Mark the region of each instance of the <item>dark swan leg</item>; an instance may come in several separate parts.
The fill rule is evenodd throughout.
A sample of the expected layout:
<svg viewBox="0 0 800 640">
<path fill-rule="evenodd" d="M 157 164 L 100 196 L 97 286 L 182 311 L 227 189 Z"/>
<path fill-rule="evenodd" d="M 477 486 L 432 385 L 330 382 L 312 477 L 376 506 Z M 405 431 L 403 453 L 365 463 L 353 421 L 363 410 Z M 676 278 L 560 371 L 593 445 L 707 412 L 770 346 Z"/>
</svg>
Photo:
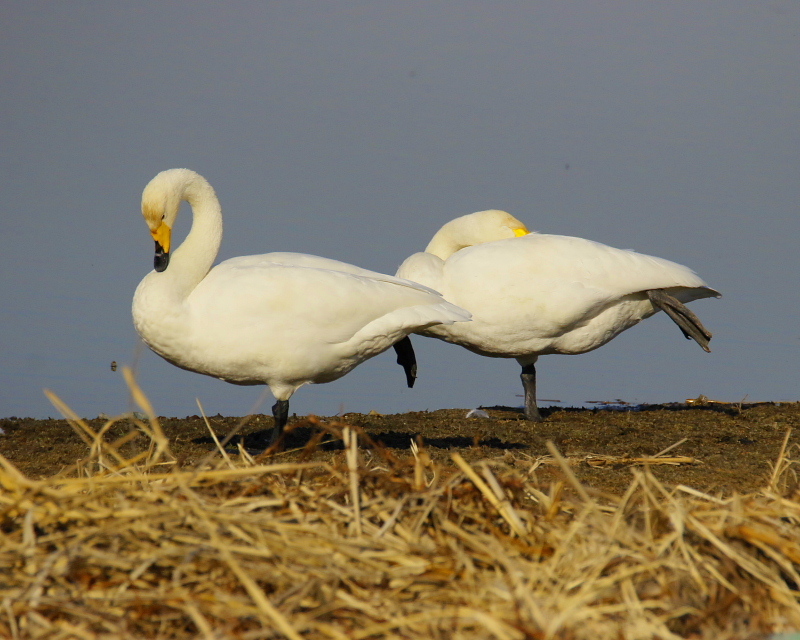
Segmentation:
<svg viewBox="0 0 800 640">
<path fill-rule="evenodd" d="M 711 352 L 708 344 L 712 335 L 703 325 L 697 316 L 681 302 L 662 289 L 646 290 L 646 292 L 650 301 L 656 309 L 663 310 L 679 327 L 687 339 L 693 339 L 707 352 Z"/>
<path fill-rule="evenodd" d="M 405 372 L 408 387 L 413 388 L 417 374 L 417 365 L 413 346 L 409 337 L 407 336 L 392 345 L 397 355 L 397 364 L 401 365 Z"/>
<path fill-rule="evenodd" d="M 522 372 L 520 376 L 524 388 L 525 404 L 525 416 L 527 420 L 538 422 L 543 420 L 538 408 L 536 397 L 536 374 L 535 363 L 522 365 Z"/>
<path fill-rule="evenodd" d="M 289 401 L 287 400 L 278 400 L 272 407 L 272 411 L 275 424 L 270 439 L 269 446 L 272 446 L 281 436 L 285 426 L 288 421 Z"/>
</svg>

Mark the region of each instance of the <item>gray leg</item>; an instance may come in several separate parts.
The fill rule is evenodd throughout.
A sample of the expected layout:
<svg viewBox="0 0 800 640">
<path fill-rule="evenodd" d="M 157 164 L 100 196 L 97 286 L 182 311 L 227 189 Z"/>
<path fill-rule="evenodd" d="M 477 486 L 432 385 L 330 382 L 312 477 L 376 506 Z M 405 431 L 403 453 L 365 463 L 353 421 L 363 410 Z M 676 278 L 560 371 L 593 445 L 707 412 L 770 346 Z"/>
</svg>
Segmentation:
<svg viewBox="0 0 800 640">
<path fill-rule="evenodd" d="M 693 339 L 707 352 L 711 352 L 708 344 L 712 335 L 703 325 L 697 316 L 681 302 L 662 289 L 653 289 L 646 292 L 651 303 L 655 309 L 664 311 L 679 327 L 687 339 Z"/>
<path fill-rule="evenodd" d="M 522 365 L 522 372 L 520 377 L 523 385 L 525 398 L 525 417 L 529 420 L 538 422 L 543 420 L 538 408 L 536 397 L 536 373 L 535 364 Z"/>
<path fill-rule="evenodd" d="M 405 372 L 408 387 L 413 388 L 415 380 L 417 376 L 417 365 L 413 346 L 411 342 L 410 337 L 406 336 L 393 345 L 395 351 L 397 355 L 397 364 L 401 365 Z"/>
<path fill-rule="evenodd" d="M 272 411 L 274 419 L 274 427 L 270 439 L 269 446 L 273 445 L 282 435 L 285 426 L 288 421 L 289 401 L 287 400 L 278 400 L 272 407 Z"/>
</svg>

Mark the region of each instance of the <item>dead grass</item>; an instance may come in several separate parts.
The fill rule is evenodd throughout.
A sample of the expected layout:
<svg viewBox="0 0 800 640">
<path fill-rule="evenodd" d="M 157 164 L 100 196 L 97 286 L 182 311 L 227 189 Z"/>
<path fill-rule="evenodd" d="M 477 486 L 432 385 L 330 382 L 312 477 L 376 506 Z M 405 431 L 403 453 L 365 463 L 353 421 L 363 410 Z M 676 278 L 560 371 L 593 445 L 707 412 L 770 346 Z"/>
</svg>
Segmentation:
<svg viewBox="0 0 800 640">
<path fill-rule="evenodd" d="M 236 457 L 225 452 L 192 467 L 179 467 L 150 405 L 129 377 L 133 395 L 149 418 L 135 423 L 132 434 L 109 443 L 106 433 L 115 419 L 97 433 L 63 406 L 62 410 L 87 443 L 88 456 L 56 476 L 32 481 L 0 456 L 0 636 L 11 638 L 464 638 L 597 640 L 690 638 L 741 639 L 800 628 L 800 498 L 795 451 L 782 450 L 768 484 L 758 493 L 721 498 L 682 485 L 670 490 L 653 477 L 646 460 L 633 469 L 631 484 L 622 496 L 603 495 L 582 486 L 554 446 L 547 462 L 559 466 L 563 480 L 545 484 L 536 477 L 539 464 L 513 455 L 469 464 L 456 453 L 451 466 L 432 461 L 423 447 L 404 460 L 375 445 L 364 449 L 368 436 L 338 421 L 323 426 L 343 438 L 347 448 L 332 462 L 261 464 L 241 449 Z M 152 442 L 147 452 L 125 457 L 126 442 L 142 431 Z"/>
</svg>

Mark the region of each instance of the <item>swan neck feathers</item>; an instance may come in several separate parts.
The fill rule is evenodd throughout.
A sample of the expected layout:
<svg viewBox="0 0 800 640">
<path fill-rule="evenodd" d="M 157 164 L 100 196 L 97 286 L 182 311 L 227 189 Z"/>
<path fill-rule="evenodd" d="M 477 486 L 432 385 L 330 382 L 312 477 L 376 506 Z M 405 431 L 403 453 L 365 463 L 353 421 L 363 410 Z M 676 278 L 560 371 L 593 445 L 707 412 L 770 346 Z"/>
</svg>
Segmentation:
<svg viewBox="0 0 800 640">
<path fill-rule="evenodd" d="M 184 241 L 171 257 L 168 266 L 163 275 L 181 284 L 181 288 L 187 293 L 203 279 L 210 269 L 217 255 L 222 238 L 222 216 L 219 201 L 214 190 L 207 180 L 197 173 L 188 169 L 171 169 L 159 173 L 146 187 L 142 196 L 142 213 L 151 231 L 156 233 L 166 225 L 171 231 L 177 218 L 182 200 L 188 202 L 192 210 L 193 218 L 191 229 Z"/>
<path fill-rule="evenodd" d="M 520 221 L 506 212 L 498 210 L 488 210 L 462 216 L 447 223 L 435 234 L 424 251 L 445 260 L 459 250 L 479 244 L 518 237 L 529 233 L 527 227 Z"/>
</svg>

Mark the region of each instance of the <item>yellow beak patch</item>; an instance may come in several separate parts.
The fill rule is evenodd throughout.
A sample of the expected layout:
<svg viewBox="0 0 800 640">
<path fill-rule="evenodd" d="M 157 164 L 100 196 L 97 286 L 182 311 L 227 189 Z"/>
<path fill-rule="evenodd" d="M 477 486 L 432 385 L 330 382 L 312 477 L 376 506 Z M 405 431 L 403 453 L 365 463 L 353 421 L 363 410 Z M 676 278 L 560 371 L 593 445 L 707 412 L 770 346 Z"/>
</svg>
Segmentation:
<svg viewBox="0 0 800 640">
<path fill-rule="evenodd" d="M 514 229 L 514 233 L 516 237 L 520 237 L 529 234 L 529 232 L 526 227 L 522 226 L 524 227 Z"/>
<path fill-rule="evenodd" d="M 154 239 L 161 247 L 165 253 L 169 253 L 171 245 L 171 227 L 162 221 L 158 229 L 151 231 L 151 234 Z"/>
</svg>

